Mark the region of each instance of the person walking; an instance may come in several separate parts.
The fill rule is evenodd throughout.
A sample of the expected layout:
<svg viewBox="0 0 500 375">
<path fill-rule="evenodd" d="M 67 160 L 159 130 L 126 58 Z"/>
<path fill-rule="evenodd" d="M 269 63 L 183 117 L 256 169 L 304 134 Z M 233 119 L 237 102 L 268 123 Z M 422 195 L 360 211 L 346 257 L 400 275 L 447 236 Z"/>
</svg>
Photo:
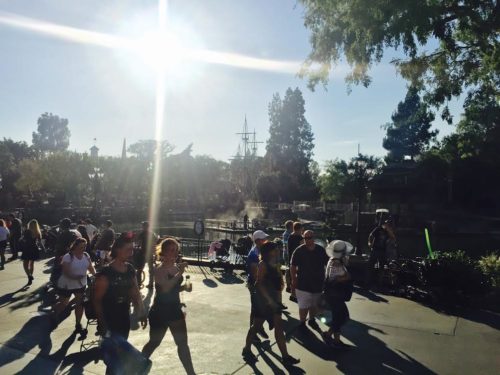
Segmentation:
<svg viewBox="0 0 500 375">
<path fill-rule="evenodd" d="M 191 292 L 191 284 L 187 285 L 182 285 L 183 279 L 183 275 L 187 266 L 187 262 L 177 263 L 179 252 L 179 243 L 173 238 L 165 238 L 159 247 L 159 255 L 161 258 L 161 264 L 154 269 L 153 276 L 156 288 L 156 292 L 153 304 L 149 313 L 150 336 L 149 340 L 142 350 L 143 355 L 148 359 L 160 344 L 166 333 L 169 328 L 176 344 L 179 358 L 187 374 L 191 375 L 195 374 L 188 343 L 186 317 L 183 312 L 180 297 L 180 292 L 185 291 Z"/>
<path fill-rule="evenodd" d="M 301 361 L 288 354 L 281 315 L 282 311 L 280 304 L 280 295 L 283 288 L 283 281 L 281 273 L 276 266 L 279 262 L 280 254 L 280 250 L 278 246 L 275 242 L 265 242 L 260 249 L 260 260 L 258 264 L 257 276 L 256 278 L 252 308 L 253 316 L 253 322 L 247 333 L 245 345 L 242 352 L 242 356 L 246 361 L 255 362 L 256 358 L 251 349 L 251 345 L 257 333 L 263 329 L 263 322 L 268 321 L 270 325 L 275 331 L 275 337 L 277 344 L 282 356 L 282 360 L 285 365 L 294 365 Z"/>
<path fill-rule="evenodd" d="M 288 255 L 287 268 L 285 276 L 287 285 L 286 290 L 289 293 L 291 293 L 290 300 L 294 302 L 298 302 L 297 301 L 295 294 L 291 287 L 291 274 L 290 270 L 291 266 L 291 261 L 293 254 L 297 247 L 298 247 L 304 243 L 304 239 L 302 235 L 302 231 L 303 227 L 300 222 L 294 222 L 292 226 L 293 232 L 289 235 L 287 245 Z"/>
<path fill-rule="evenodd" d="M 104 225 L 104 230 L 102 231 L 96 244 L 96 250 L 99 254 L 100 258 L 106 261 L 110 259 L 110 254 L 113 243 L 115 240 L 115 232 L 112 228 L 113 224 L 111 220 L 107 220 Z"/>
<path fill-rule="evenodd" d="M 332 317 L 328 331 L 322 333 L 322 338 L 327 345 L 336 348 L 341 348 L 347 346 L 341 340 L 341 327 L 349 320 L 349 311 L 345 302 L 351 298 L 353 286 L 351 277 L 347 269 L 348 261 L 348 256 L 351 252 L 353 248 L 352 244 L 340 240 L 336 240 L 329 244 L 326 250 L 330 258 L 326 268 L 324 288 L 323 292 L 328 306 L 331 311 Z"/>
<path fill-rule="evenodd" d="M 389 221 L 385 221 L 382 225 L 377 226 L 370 234 L 368 240 L 368 245 L 371 250 L 368 262 L 368 286 L 371 287 L 379 285 L 379 279 L 387 262 L 387 250 L 389 242 L 391 238 L 388 228 Z M 378 262 L 378 273 L 376 268 Z"/>
<path fill-rule="evenodd" d="M 22 223 L 20 219 L 16 218 L 14 214 L 12 213 L 8 215 L 8 219 L 10 223 L 10 228 L 9 226 L 10 234 L 10 247 L 12 256 L 9 260 L 14 260 L 18 258 L 18 252 L 20 251 L 19 244 L 21 238 L 23 234 L 22 229 Z"/>
<path fill-rule="evenodd" d="M 156 247 L 156 243 L 158 240 L 158 235 L 157 235 L 149 229 L 149 222 L 145 221 L 142 224 L 142 228 L 141 232 L 137 235 L 136 240 L 139 246 L 137 254 L 134 254 L 135 260 L 135 264 L 137 268 L 137 275 L 138 285 L 140 286 L 140 280 L 144 267 L 146 263 L 148 264 L 149 278 L 149 283 L 147 286 L 149 289 L 153 288 L 154 280 L 153 274 L 154 272 L 154 250 Z"/>
<path fill-rule="evenodd" d="M 81 322 L 83 314 L 83 303 L 85 290 L 87 286 L 87 273 L 90 272 L 93 276 L 96 273 L 88 253 L 86 252 L 87 240 L 83 238 L 78 238 L 72 245 L 68 253 L 63 256 L 61 261 L 62 267 L 62 273 L 57 283 L 57 292 L 59 299 L 54 308 L 54 318 L 55 322 L 59 321 L 61 312 L 68 306 L 71 296 L 75 295 L 75 332 L 78 334 L 84 334 Z"/>
<path fill-rule="evenodd" d="M 315 319 L 317 313 L 323 287 L 325 268 L 329 259 L 323 247 L 314 243 L 314 231 L 308 230 L 304 232 L 305 244 L 298 247 L 293 253 L 291 263 L 291 282 L 292 292 L 295 291 L 299 307 L 299 313 L 301 324 L 300 328 L 304 330 L 307 317 L 309 315 L 309 326 L 315 330 L 319 330 L 319 326 Z"/>
<path fill-rule="evenodd" d="M 34 261 L 39 259 L 40 255 L 40 248 L 43 249 L 42 236 L 39 225 L 36 219 L 32 219 L 28 224 L 28 226 L 19 243 L 22 251 L 21 259 L 23 260 L 23 267 L 26 274 L 28 278 L 28 285 L 31 285 L 34 279 L 33 275 L 34 269 Z"/>
<path fill-rule="evenodd" d="M 5 260 L 5 253 L 10 232 L 8 228 L 7 227 L 6 222 L 2 219 L 0 219 L 0 270 L 4 270 Z"/>
<path fill-rule="evenodd" d="M 92 300 L 94 308 L 98 321 L 98 331 L 101 336 L 113 340 L 116 336 L 116 342 L 127 340 L 130 332 L 130 303 L 134 305 L 136 312 L 143 329 L 147 326 L 147 315 L 137 283 L 134 268 L 128 261 L 133 253 L 133 235 L 129 233 L 122 233 L 112 244 L 110 257 L 112 261 L 97 274 L 94 289 Z M 112 348 L 115 352 L 108 357 L 116 359 L 107 362 L 107 373 L 123 373 L 123 363 L 116 362 L 117 352 Z M 149 360 L 145 365 L 151 365 Z M 106 354 L 104 359 L 108 358 Z"/>
<path fill-rule="evenodd" d="M 254 245 L 249 252 L 247 258 L 246 262 L 247 276 L 247 287 L 250 293 L 250 300 L 252 307 L 254 303 L 255 287 L 255 283 L 257 278 L 257 274 L 260 254 L 260 249 L 264 243 L 268 240 L 269 236 L 268 234 L 261 230 L 256 230 L 253 234 L 252 238 L 254 243 Z M 269 338 L 263 327 L 257 332 L 257 333 L 265 339 Z M 250 327 L 253 323 L 253 313 L 254 309 L 251 307 L 250 320 Z M 260 342 L 259 338 L 255 335 L 255 341 Z"/>
</svg>

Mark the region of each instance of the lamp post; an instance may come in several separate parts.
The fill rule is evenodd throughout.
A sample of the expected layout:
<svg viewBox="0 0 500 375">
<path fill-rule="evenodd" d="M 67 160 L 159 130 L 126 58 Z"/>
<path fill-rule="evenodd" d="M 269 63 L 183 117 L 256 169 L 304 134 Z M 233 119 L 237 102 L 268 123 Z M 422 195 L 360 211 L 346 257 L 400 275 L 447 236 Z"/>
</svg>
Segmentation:
<svg viewBox="0 0 500 375">
<path fill-rule="evenodd" d="M 357 203 L 356 224 L 356 246 L 355 255 L 362 255 L 360 243 L 360 228 L 361 206 L 362 199 L 364 192 L 366 188 L 366 183 L 371 176 L 374 170 L 368 161 L 359 153 L 358 155 L 349 167 L 349 171 L 354 177 L 357 183 L 358 191 Z"/>
<path fill-rule="evenodd" d="M 98 198 L 99 186 L 100 180 L 102 180 L 104 176 L 104 174 L 98 167 L 94 167 L 92 172 L 88 174 L 89 178 L 93 183 L 94 201 L 94 209 L 96 212 L 97 208 Z"/>
</svg>

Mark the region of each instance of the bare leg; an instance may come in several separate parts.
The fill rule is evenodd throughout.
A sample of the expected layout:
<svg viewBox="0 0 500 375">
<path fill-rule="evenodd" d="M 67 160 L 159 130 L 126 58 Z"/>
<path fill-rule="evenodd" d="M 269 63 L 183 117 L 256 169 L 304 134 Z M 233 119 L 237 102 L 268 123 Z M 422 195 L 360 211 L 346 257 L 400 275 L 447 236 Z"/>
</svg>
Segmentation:
<svg viewBox="0 0 500 375">
<path fill-rule="evenodd" d="M 156 327 L 153 329 L 150 325 L 150 337 L 148 342 L 147 342 L 142 350 L 143 355 L 147 358 L 149 358 L 157 347 L 159 346 L 167 330 L 167 328 L 162 328 Z"/>
<path fill-rule="evenodd" d="M 29 275 L 32 276 L 34 271 L 34 261 L 32 260 L 30 260 L 28 264 Z"/>
<path fill-rule="evenodd" d="M 263 324 L 264 320 L 259 318 L 254 318 L 253 323 L 249 329 L 247 334 L 246 341 L 245 350 L 251 350 L 251 345 L 255 337 L 257 332 L 263 329 Z"/>
<path fill-rule="evenodd" d="M 25 272 L 28 277 L 30 276 L 29 272 L 29 268 L 28 264 L 29 262 L 28 260 L 24 260 L 23 263 L 23 267 Z"/>
<path fill-rule="evenodd" d="M 71 297 L 60 297 L 58 301 L 54 307 L 54 312 L 57 318 L 58 318 L 61 312 L 65 309 L 69 302 L 70 298 Z"/>
<path fill-rule="evenodd" d="M 285 337 L 283 329 L 283 325 L 281 315 L 279 314 L 275 314 L 273 318 L 274 318 L 274 322 L 275 338 L 279 349 L 283 358 L 288 356 Z"/>
<path fill-rule="evenodd" d="M 299 309 L 299 314 L 300 320 L 301 322 L 305 322 L 309 311 L 309 309 Z"/>
<path fill-rule="evenodd" d="M 78 293 L 76 294 L 75 295 L 75 313 L 76 323 L 77 325 L 81 324 L 81 322 L 83 314 L 83 302 L 84 294 L 82 293 Z"/>
<path fill-rule="evenodd" d="M 175 342 L 177 346 L 179 359 L 180 359 L 183 365 L 185 370 L 188 375 L 194 375 L 195 373 L 188 344 L 186 321 L 183 319 L 170 323 L 170 328 Z"/>
</svg>

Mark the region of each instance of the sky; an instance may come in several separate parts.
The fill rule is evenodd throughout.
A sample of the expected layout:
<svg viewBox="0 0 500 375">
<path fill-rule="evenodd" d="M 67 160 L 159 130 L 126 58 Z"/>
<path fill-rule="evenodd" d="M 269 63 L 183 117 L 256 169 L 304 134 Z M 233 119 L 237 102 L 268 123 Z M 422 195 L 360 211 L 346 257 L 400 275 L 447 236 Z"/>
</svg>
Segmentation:
<svg viewBox="0 0 500 375">
<path fill-rule="evenodd" d="M 314 158 L 322 165 L 328 160 L 355 156 L 359 142 L 362 153 L 384 156 L 382 125 L 390 121 L 390 116 L 406 94 L 406 84 L 388 61 L 399 55 L 395 51 L 387 50 L 383 61 L 371 70 L 373 81 L 369 88 L 354 86 L 350 95 L 343 80 L 348 68 L 342 64 L 333 72 L 327 90 L 319 87 L 313 92 L 307 88 L 307 81 L 298 77 L 296 73 L 310 51 L 309 32 L 303 25 L 303 8 L 294 0 L 176 0 L 168 2 L 168 49 L 158 44 L 157 0 L 89 0 L 77 2 L 49 0 L 0 0 L 0 136 L 30 142 L 37 120 L 43 112 L 51 112 L 68 119 L 71 133 L 70 150 L 85 152 L 96 142 L 101 155 L 120 155 L 124 137 L 128 145 L 142 139 L 153 139 L 155 135 L 155 108 L 158 61 L 164 61 L 166 78 L 163 138 L 175 145 L 175 152 L 179 152 L 193 142 L 193 154 L 209 155 L 227 161 L 236 153 L 245 116 L 250 130 L 255 130 L 259 141 L 267 141 L 269 125 L 267 109 L 274 93 L 283 94 L 288 87 L 301 89 L 305 98 L 306 116 L 315 136 Z M 96 39 L 79 37 L 72 29 L 49 28 L 54 24 L 115 36 L 110 43 L 100 37 L 98 45 L 82 42 Z M 214 58 L 187 59 L 185 50 L 217 51 L 218 61 L 227 59 L 228 63 L 213 63 Z M 436 119 L 434 126 L 442 136 L 451 132 L 454 128 Z M 134 40 L 134 49 L 119 47 L 122 40 Z M 451 104 L 452 113 L 458 116 L 460 112 L 459 101 Z M 265 145 L 261 143 L 258 154 L 264 155 Z M 170 58 L 175 52 L 182 57 Z M 250 57 L 260 60 L 247 60 L 243 57 Z"/>
</svg>

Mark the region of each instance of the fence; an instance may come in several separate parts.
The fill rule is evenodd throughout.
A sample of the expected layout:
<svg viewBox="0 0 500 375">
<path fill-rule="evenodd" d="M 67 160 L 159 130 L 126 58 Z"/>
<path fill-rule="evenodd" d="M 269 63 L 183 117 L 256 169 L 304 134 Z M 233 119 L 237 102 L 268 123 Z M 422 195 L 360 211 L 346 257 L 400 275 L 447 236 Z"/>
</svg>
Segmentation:
<svg viewBox="0 0 500 375">
<path fill-rule="evenodd" d="M 195 258 L 199 261 L 204 259 L 208 259 L 208 251 L 211 241 L 206 240 L 202 239 L 190 238 L 182 238 L 178 240 L 180 244 L 180 251 L 182 255 L 188 257 Z"/>
</svg>

